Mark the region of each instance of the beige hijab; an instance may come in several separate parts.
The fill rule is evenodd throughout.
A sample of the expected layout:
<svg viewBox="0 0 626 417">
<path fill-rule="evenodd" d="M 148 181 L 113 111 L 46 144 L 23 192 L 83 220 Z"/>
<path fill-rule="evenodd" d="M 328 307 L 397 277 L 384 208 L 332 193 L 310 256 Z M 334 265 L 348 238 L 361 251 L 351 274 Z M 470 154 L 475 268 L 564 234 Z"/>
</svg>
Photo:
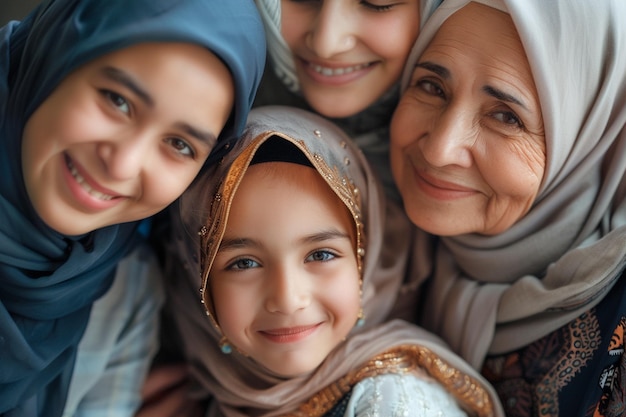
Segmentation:
<svg viewBox="0 0 626 417">
<path fill-rule="evenodd" d="M 626 75 L 626 3 L 622 0 L 579 0 L 557 1 L 531 0 L 477 0 L 511 15 L 525 49 L 540 98 L 545 128 L 547 151 L 547 166 L 539 195 L 529 213 L 510 229 L 496 236 L 466 235 L 440 239 L 437 246 L 425 248 L 417 253 L 415 280 L 423 280 L 427 264 L 436 270 L 431 279 L 423 325 L 443 337 L 456 351 L 478 368 L 488 353 L 502 353 L 522 347 L 567 323 L 600 302 L 614 284 L 626 261 Z M 467 4 L 468 0 L 445 0 L 423 28 L 409 59 L 403 79 L 404 89 L 421 54 L 446 18 Z"/>
<path fill-rule="evenodd" d="M 210 416 L 304 415 L 320 416 L 332 408 L 341 397 L 363 378 L 389 372 L 400 373 L 415 371 L 441 382 L 472 415 L 491 416 L 503 415 L 495 395 L 479 374 L 452 352 L 437 337 L 400 320 L 381 324 L 392 307 L 402 279 L 408 245 L 400 238 L 400 247 L 392 240 L 383 244 L 386 210 L 383 193 L 362 153 L 341 130 L 323 118 L 299 109 L 275 106 L 253 109 L 245 134 L 215 172 L 202 178 L 181 198 L 179 218 L 173 218 L 174 240 L 168 259 L 170 305 L 168 309 L 180 331 L 186 356 L 198 381 L 198 396 L 214 396 Z M 353 330 L 345 342 L 336 348 L 322 365 L 312 373 L 293 378 L 283 378 L 272 373 L 259 364 L 235 351 L 229 355 L 222 354 L 218 345 L 222 335 L 217 325 L 207 313 L 212 310 L 207 276 L 228 220 L 228 211 L 238 185 L 255 155 L 270 139 L 288 142 L 311 163 L 351 212 L 360 233 L 357 245 L 363 281 L 363 306 L 367 324 Z"/>
</svg>

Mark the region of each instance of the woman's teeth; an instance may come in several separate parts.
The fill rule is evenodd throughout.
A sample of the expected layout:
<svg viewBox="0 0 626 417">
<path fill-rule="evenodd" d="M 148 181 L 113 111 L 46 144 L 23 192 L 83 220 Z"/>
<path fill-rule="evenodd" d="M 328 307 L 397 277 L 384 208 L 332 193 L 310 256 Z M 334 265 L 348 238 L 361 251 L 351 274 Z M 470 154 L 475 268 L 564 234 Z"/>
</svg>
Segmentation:
<svg viewBox="0 0 626 417">
<path fill-rule="evenodd" d="M 362 64 L 346 67 L 337 68 L 333 68 L 325 67 L 320 65 L 312 64 L 309 65 L 314 71 L 322 75 L 327 76 L 337 76 L 351 73 L 355 71 L 361 70 L 371 65 L 371 63 Z"/>
<path fill-rule="evenodd" d="M 78 172 L 71 162 L 72 161 L 68 161 L 67 163 L 69 170 L 71 174 L 79 185 L 89 194 L 94 197 L 101 200 L 106 201 L 113 199 L 114 197 L 110 195 L 103 193 L 92 188 Z"/>
</svg>

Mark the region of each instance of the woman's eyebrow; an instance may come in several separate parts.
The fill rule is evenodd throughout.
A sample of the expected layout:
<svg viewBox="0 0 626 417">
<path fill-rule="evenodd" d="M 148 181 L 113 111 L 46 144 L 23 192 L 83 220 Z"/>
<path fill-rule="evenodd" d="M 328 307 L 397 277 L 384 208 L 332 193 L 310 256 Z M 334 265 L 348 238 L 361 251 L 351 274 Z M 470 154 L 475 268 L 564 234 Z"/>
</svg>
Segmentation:
<svg viewBox="0 0 626 417">
<path fill-rule="evenodd" d="M 110 66 L 106 66 L 102 70 L 103 75 L 109 79 L 120 84 L 121 84 L 130 90 L 142 101 L 149 107 L 154 107 L 154 100 L 150 94 L 128 73 L 118 68 Z M 216 135 L 210 132 L 203 131 L 186 123 L 181 122 L 178 127 L 197 139 L 198 140 L 205 143 L 212 148 L 215 144 L 217 140 Z"/>
<path fill-rule="evenodd" d="M 485 93 L 501 101 L 513 103 L 522 107 L 527 110 L 528 110 L 527 106 L 518 98 L 495 87 L 489 85 L 485 85 L 482 89 Z M 436 74 L 445 79 L 450 79 L 451 77 L 450 71 L 446 68 L 438 64 L 428 61 L 417 63 L 416 67 L 423 68 Z"/>
<path fill-rule="evenodd" d="M 216 135 L 210 132 L 206 132 L 196 128 L 186 123 L 178 123 L 178 127 L 183 130 L 188 134 L 194 137 L 198 140 L 204 143 L 211 148 L 215 146 L 217 139 Z"/>
<path fill-rule="evenodd" d="M 527 110 L 528 110 L 527 106 L 520 100 L 514 96 L 492 86 L 486 85 L 482 89 L 485 93 L 499 100 L 516 104 L 522 107 Z"/>
<path fill-rule="evenodd" d="M 102 69 L 104 76 L 114 81 L 123 85 L 135 94 L 148 106 L 153 107 L 154 105 L 154 100 L 146 90 L 129 74 L 121 69 L 109 66 L 107 66 Z"/>
<path fill-rule="evenodd" d="M 434 62 L 425 61 L 417 64 L 416 67 L 418 67 L 423 68 L 436 74 L 445 79 L 449 79 L 451 78 L 450 71 L 446 68 L 438 64 L 432 63 Z"/>
</svg>

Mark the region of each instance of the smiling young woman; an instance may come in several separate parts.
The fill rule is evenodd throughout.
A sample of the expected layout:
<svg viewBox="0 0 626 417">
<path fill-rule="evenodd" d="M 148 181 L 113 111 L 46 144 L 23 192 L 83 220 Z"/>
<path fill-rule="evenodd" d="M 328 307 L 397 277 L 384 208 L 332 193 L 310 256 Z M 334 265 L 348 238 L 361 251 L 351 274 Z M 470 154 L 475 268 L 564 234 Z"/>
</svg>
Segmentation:
<svg viewBox="0 0 626 417">
<path fill-rule="evenodd" d="M 114 224 L 128 222 L 148 217 L 163 209 L 184 191 L 203 166 L 231 112 L 234 100 L 233 80 L 228 69 L 219 58 L 201 46 L 181 43 L 141 43 L 101 57 L 69 74 L 26 122 L 22 142 L 24 175 L 27 192 L 36 211 L 49 226 L 64 234 L 79 235 Z"/>
<path fill-rule="evenodd" d="M 0 415 L 55 417 L 95 411 L 118 416 L 132 416 L 138 406 L 142 383 L 155 349 L 159 307 L 162 302 L 160 275 L 152 253 L 141 242 L 137 222 L 160 211 L 177 198 L 201 171 L 221 157 L 242 130 L 264 66 L 265 51 L 262 24 L 253 4 L 246 0 L 214 1 L 129 0 L 120 3 L 103 0 L 52 0 L 43 2 L 20 22 L 15 21 L 0 29 L 0 165 L 4 175 L 0 175 L 0 336 Z"/>
<path fill-rule="evenodd" d="M 264 76 L 255 105 L 289 105 L 313 111 L 333 120 L 357 143 L 381 177 L 387 194 L 394 200 L 399 200 L 389 165 L 389 143 L 388 126 L 398 99 L 398 84 L 404 65 L 422 24 L 441 1 L 437 0 L 411 0 L 407 1 L 375 0 L 333 0 L 311 1 L 289 0 L 256 0 L 264 22 L 268 39 L 268 68 Z M 397 230 L 405 228 L 406 221 Z"/>
</svg>

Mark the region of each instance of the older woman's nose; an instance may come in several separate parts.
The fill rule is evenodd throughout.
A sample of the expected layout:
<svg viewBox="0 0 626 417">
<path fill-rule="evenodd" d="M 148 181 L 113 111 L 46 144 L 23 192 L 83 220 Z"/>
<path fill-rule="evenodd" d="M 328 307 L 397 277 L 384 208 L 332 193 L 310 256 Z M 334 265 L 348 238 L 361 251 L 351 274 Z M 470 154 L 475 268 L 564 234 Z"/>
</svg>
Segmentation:
<svg viewBox="0 0 626 417">
<path fill-rule="evenodd" d="M 353 13 L 348 8 L 347 2 L 343 1 L 324 1 L 317 17 L 313 22 L 306 36 L 306 44 L 319 58 L 329 59 L 338 54 L 349 51 L 356 46 L 357 38 L 357 34 L 353 28 Z"/>
<path fill-rule="evenodd" d="M 441 113 L 438 117 L 434 117 L 430 122 L 431 126 L 421 140 L 420 148 L 424 158 L 429 164 L 439 167 L 454 165 L 465 167 L 471 166 L 472 162 L 472 149 L 475 144 L 478 130 L 472 114 L 459 108 L 449 107 Z"/>
</svg>

